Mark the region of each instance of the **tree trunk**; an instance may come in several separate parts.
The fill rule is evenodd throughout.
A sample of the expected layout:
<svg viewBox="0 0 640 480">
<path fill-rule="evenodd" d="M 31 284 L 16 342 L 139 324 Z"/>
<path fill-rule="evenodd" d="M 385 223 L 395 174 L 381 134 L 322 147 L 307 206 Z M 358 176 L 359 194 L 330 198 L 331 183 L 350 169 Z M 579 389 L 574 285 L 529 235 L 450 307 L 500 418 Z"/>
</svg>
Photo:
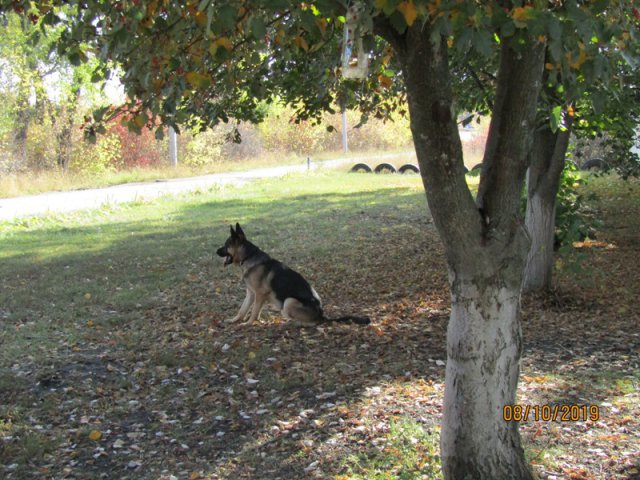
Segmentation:
<svg viewBox="0 0 640 480">
<path fill-rule="evenodd" d="M 452 310 L 447 333 L 448 354 L 445 388 L 445 414 L 441 434 L 441 449 L 445 478 L 452 479 L 532 479 L 521 445 L 517 422 L 505 422 L 503 416 L 503 406 L 514 404 L 519 371 L 521 348 L 519 286 L 506 288 L 495 284 L 495 279 L 475 278 L 463 283 L 455 285 L 452 294 Z"/>
<path fill-rule="evenodd" d="M 58 167 L 65 173 L 68 171 L 71 155 L 73 143 L 72 133 L 73 123 L 73 117 L 70 116 L 69 118 L 65 120 L 58 135 L 58 160 L 57 158 Z"/>
<path fill-rule="evenodd" d="M 16 124 L 13 137 L 14 149 L 14 158 L 16 159 L 14 162 L 13 169 L 17 171 L 27 168 L 28 164 L 28 149 L 27 144 L 29 123 L 31 115 L 30 108 L 27 101 L 19 101 L 16 113 Z"/>
<path fill-rule="evenodd" d="M 526 210 L 525 224 L 531 238 L 531 244 L 523 284 L 523 291 L 529 291 L 550 288 L 552 281 L 554 250 L 555 218 L 555 197 L 551 198 L 539 192 L 533 192 L 528 195 Z"/>
<path fill-rule="evenodd" d="M 447 257 L 452 298 L 452 309 L 447 335 L 447 359 L 444 413 L 441 435 L 441 455 L 445 479 L 501 480 L 532 479 L 519 438 L 518 424 L 503 421 L 503 406 L 515 403 L 521 348 L 519 303 L 522 278 L 529 242 L 519 213 L 520 195 L 523 186 L 543 68 L 544 45 L 533 42 L 517 52 L 509 39 L 503 39 L 495 105 L 478 197 L 475 202 L 466 184 L 461 146 L 453 105 L 446 38 L 434 43 L 428 24 L 415 25 L 400 36 L 388 23 L 378 21 L 375 32 L 387 39 L 398 53 L 405 77 L 413 138 L 431 215 L 443 241 Z"/>
<path fill-rule="evenodd" d="M 77 86 L 72 88 L 65 103 L 60 109 L 55 122 L 60 122 L 58 137 L 58 166 L 65 174 L 68 170 L 73 149 L 73 137 L 72 135 L 76 112 L 80 97 L 81 87 Z"/>
<path fill-rule="evenodd" d="M 554 255 L 555 213 L 556 200 L 570 135 L 570 123 L 565 130 L 560 130 L 554 133 L 546 126 L 535 132 L 534 143 L 530 153 L 530 164 L 527 176 L 527 205 L 525 219 L 525 224 L 531 239 L 531 246 L 528 256 L 523 283 L 523 291 L 530 291 L 550 288 L 552 284 L 552 278 Z"/>
</svg>

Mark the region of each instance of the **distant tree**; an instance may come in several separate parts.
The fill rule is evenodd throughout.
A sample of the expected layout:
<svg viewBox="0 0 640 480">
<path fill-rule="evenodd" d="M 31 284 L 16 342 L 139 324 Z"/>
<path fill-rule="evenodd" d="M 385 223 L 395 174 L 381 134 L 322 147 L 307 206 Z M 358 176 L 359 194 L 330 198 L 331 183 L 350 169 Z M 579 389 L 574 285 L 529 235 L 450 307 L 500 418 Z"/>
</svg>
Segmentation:
<svg viewBox="0 0 640 480">
<path fill-rule="evenodd" d="M 65 24 L 58 48 L 74 62 L 95 55 L 122 68 L 125 88 L 132 101 L 128 123 L 135 130 L 145 129 L 153 117 L 174 125 L 200 120 L 210 125 L 235 119 L 260 121 L 258 102 L 278 96 L 296 105 L 299 118 L 312 117 L 321 110 L 331 110 L 336 103 L 358 104 L 364 111 L 379 117 L 398 106 L 406 93 L 414 142 L 431 215 L 444 243 L 449 268 L 452 308 L 448 330 L 445 400 L 440 449 L 446 479 L 533 479 L 525 459 L 516 422 L 504 422 L 503 406 L 515 403 L 522 343 L 520 331 L 520 290 L 530 242 L 520 211 L 520 197 L 529 160 L 547 49 L 554 63 L 570 66 L 581 55 L 580 41 L 597 59 L 606 53 L 591 43 L 611 45 L 614 37 L 626 31 L 638 35 L 634 16 L 621 16 L 619 27 L 602 20 L 607 1 L 579 2 L 513 1 L 461 2 L 378 0 L 366 2 L 358 23 L 365 47 L 376 55 L 368 79 L 362 83 L 340 80 L 339 43 L 347 3 L 330 0 L 295 2 L 283 0 L 156 1 L 70 2 L 77 10 L 60 16 L 55 1 L 39 7 L 30 2 L 2 0 L 0 5 L 42 17 L 43 24 Z M 452 49 L 468 49 L 476 57 L 498 55 L 492 115 L 478 193 L 475 200 L 466 184 L 450 66 Z M 567 17 L 579 30 L 571 31 L 561 26 Z M 633 11 L 632 1 L 621 0 L 620 7 Z M 96 111 L 96 120 L 102 120 L 109 110 Z M 595 69 L 590 74 L 595 80 L 600 73 Z"/>
<path fill-rule="evenodd" d="M 579 137 L 593 137 L 607 133 L 615 160 L 611 162 L 625 175 L 639 171 L 638 159 L 630 150 L 638 125 L 640 92 L 637 83 L 636 58 L 640 52 L 637 40 L 633 40 L 625 25 L 638 23 L 637 10 L 606 2 L 601 5 L 602 10 L 591 31 L 597 33 L 588 38 L 586 31 L 577 37 L 577 45 L 564 56 L 560 62 L 556 62 L 550 44 L 545 65 L 544 84 L 539 110 L 539 123 L 535 130 L 527 179 L 527 202 L 525 222 L 532 241 L 523 282 L 524 291 L 551 288 L 554 260 L 554 236 L 556 228 L 556 209 L 558 192 L 572 132 Z M 558 28 L 580 32 L 586 19 L 582 15 L 574 17 L 568 16 L 562 19 Z"/>
<path fill-rule="evenodd" d="M 95 93 L 101 87 L 91 81 L 92 72 L 97 64 L 97 59 L 74 66 L 70 64 L 66 57 L 59 55 L 53 50 L 59 36 L 61 26 L 44 26 L 34 17 L 30 18 L 7 12 L 0 24 L 0 63 L 2 70 L 0 77 L 0 109 L 2 113 L 4 134 L 10 138 L 16 160 L 14 168 L 18 169 L 33 166 L 48 166 L 47 159 L 33 160 L 34 148 L 29 148 L 29 131 L 39 124 L 49 138 L 38 138 L 37 143 L 48 144 L 53 162 L 64 170 L 68 167 L 71 156 L 73 126 L 78 124 L 81 95 L 84 93 L 85 109 L 95 107 Z"/>
</svg>

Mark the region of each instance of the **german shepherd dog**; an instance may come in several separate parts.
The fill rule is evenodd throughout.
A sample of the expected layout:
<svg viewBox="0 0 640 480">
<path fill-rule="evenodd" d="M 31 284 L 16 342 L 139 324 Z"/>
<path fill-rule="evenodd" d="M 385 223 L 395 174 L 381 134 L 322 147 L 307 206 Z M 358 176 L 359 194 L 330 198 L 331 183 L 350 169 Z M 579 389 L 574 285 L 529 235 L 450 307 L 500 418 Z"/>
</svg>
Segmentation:
<svg viewBox="0 0 640 480">
<path fill-rule="evenodd" d="M 236 228 L 230 227 L 230 235 L 223 246 L 216 251 L 217 255 L 224 258 L 224 266 L 235 264 L 242 268 L 244 282 L 246 286 L 246 296 L 236 316 L 228 321 L 233 322 L 244 320 L 251 309 L 251 314 L 247 324 L 254 323 L 259 317 L 265 303 L 269 303 L 280 311 L 284 318 L 304 327 L 316 326 L 328 322 L 351 322 L 363 325 L 371 323 L 368 317 L 347 316 L 330 319 L 324 315 L 319 295 L 301 275 L 284 264 L 272 258 L 266 253 L 248 241 L 240 225 L 236 222 Z"/>
</svg>

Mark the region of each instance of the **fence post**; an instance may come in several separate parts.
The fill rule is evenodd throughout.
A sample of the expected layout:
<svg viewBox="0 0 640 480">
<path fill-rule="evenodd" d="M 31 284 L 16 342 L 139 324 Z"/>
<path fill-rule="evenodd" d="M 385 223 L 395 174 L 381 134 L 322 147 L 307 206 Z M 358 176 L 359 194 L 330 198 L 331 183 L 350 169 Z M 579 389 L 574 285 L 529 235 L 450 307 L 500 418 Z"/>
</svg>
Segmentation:
<svg viewBox="0 0 640 480">
<path fill-rule="evenodd" d="M 178 164 L 177 143 L 177 136 L 176 132 L 173 127 L 169 126 L 169 155 L 170 165 L 175 168 Z"/>
</svg>

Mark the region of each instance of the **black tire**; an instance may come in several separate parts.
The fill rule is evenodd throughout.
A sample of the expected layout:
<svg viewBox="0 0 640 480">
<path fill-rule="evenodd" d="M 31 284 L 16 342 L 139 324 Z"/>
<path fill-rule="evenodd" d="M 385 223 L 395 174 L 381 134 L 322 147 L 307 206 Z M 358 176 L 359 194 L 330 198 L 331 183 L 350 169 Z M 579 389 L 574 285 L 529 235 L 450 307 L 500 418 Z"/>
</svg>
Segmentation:
<svg viewBox="0 0 640 480">
<path fill-rule="evenodd" d="M 581 170 L 585 171 L 602 170 L 608 170 L 609 166 L 605 160 L 598 158 L 594 158 L 589 160 L 588 160 L 581 165 Z"/>
<path fill-rule="evenodd" d="M 406 164 L 402 166 L 398 169 L 398 173 L 403 174 L 409 172 L 414 173 L 418 173 L 420 172 L 419 168 L 415 165 L 411 164 Z"/>
<path fill-rule="evenodd" d="M 396 168 L 392 164 L 386 163 L 382 163 L 375 167 L 375 173 L 381 173 L 385 171 L 389 173 L 395 173 L 397 172 Z"/>
<path fill-rule="evenodd" d="M 371 173 L 372 171 L 371 167 L 368 165 L 364 163 L 357 163 L 351 168 L 350 172 L 360 172 Z"/>
</svg>

